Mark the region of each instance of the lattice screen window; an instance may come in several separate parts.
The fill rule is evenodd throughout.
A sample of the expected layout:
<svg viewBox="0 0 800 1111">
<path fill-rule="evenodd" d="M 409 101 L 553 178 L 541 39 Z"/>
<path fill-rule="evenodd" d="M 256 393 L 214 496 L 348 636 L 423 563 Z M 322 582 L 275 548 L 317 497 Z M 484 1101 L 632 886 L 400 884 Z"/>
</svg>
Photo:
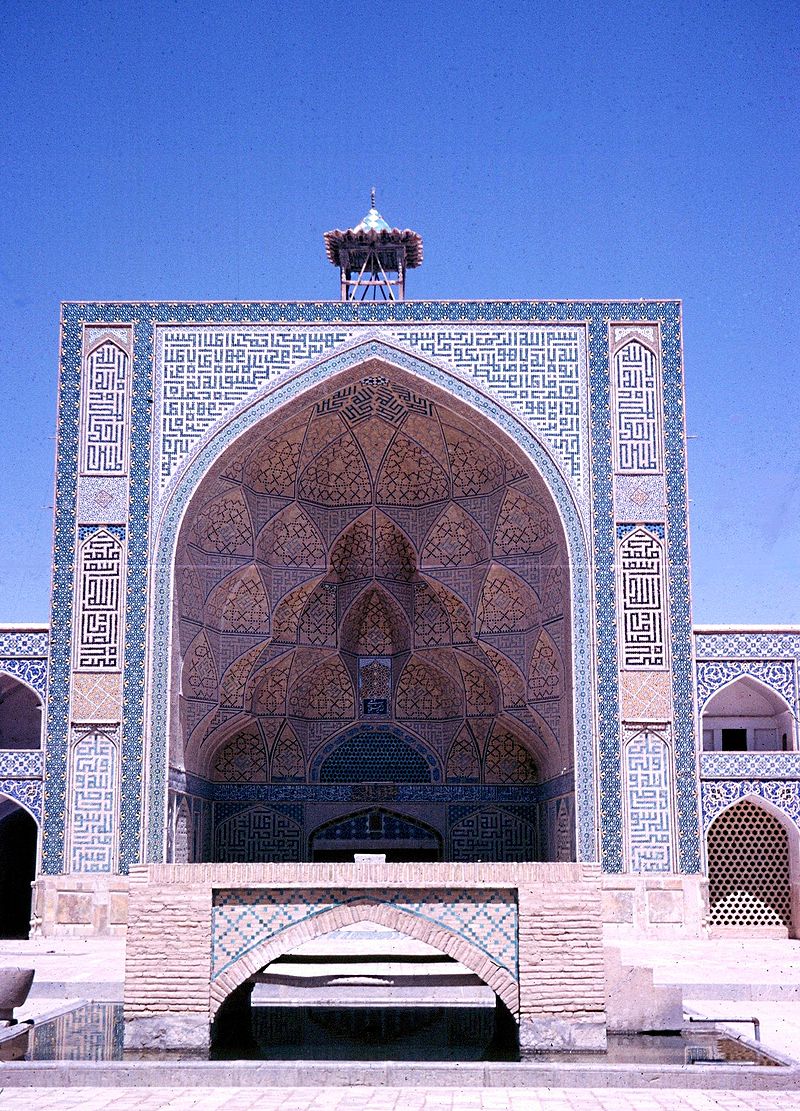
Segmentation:
<svg viewBox="0 0 800 1111">
<path fill-rule="evenodd" d="M 712 926 L 790 927 L 791 922 L 789 856 L 787 832 L 778 820 L 761 807 L 744 799 L 719 816 L 708 830 L 709 889 Z"/>
</svg>

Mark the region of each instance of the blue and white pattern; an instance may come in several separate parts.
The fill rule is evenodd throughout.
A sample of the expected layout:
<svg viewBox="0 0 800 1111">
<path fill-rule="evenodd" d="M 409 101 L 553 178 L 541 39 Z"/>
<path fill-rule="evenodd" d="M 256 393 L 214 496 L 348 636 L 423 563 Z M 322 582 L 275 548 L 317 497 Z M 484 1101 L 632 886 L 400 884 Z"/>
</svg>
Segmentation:
<svg viewBox="0 0 800 1111">
<path fill-rule="evenodd" d="M 116 861 L 115 843 L 116 817 L 116 789 L 118 756 L 116 739 L 100 728 L 83 732 L 73 743 L 71 776 L 72 806 L 70 868 L 71 872 L 113 872 Z"/>
<path fill-rule="evenodd" d="M 698 710 L 702 711 L 705 705 L 712 696 L 735 679 L 746 676 L 756 679 L 782 696 L 790 707 L 795 707 L 797 694 L 794 660 L 762 660 L 697 660 L 697 671 Z"/>
<path fill-rule="evenodd" d="M 46 658 L 0 657 L 0 671 L 24 682 L 36 692 L 44 702 L 46 694 L 48 671 L 48 662 Z"/>
<path fill-rule="evenodd" d="M 705 752 L 700 754 L 700 772 L 703 779 L 729 779 L 737 778 L 760 779 L 775 779 L 782 778 L 800 780 L 800 752 Z"/>
<path fill-rule="evenodd" d="M 666 742 L 654 729 L 646 728 L 635 732 L 625 746 L 627 799 L 628 807 L 628 865 L 632 872 L 670 871 L 672 867 L 672 816 L 670 773 L 670 751 Z"/>
<path fill-rule="evenodd" d="M 228 419 L 281 378 L 304 371 L 335 350 L 370 339 L 363 329 L 297 328 L 289 330 L 265 326 L 158 328 L 156 349 L 154 487 L 163 492 L 182 463 Z M 579 495 L 585 489 L 588 472 L 586 335 L 584 327 L 531 325 L 510 327 L 445 328 L 438 326 L 381 329 L 379 339 L 464 376 L 468 381 L 500 398 L 542 438 Z"/>
<path fill-rule="evenodd" d="M 43 768 L 43 756 L 40 751 L 30 750 L 13 750 L 0 748 L 0 777 L 7 779 L 41 779 Z"/>
<path fill-rule="evenodd" d="M 47 657 L 49 652 L 49 631 L 45 628 L 31 630 L 0 630 L 0 657 Z"/>
<path fill-rule="evenodd" d="M 749 796 L 767 801 L 794 821 L 800 831 L 800 794 L 796 782 L 783 780 L 738 779 L 734 780 L 703 780 L 701 784 L 702 800 L 703 828 L 706 832 L 713 821 L 721 812 L 741 799 Z"/>
<path fill-rule="evenodd" d="M 335 888 L 324 892 L 295 889 L 243 889 L 216 893 L 212 916 L 212 982 L 217 979 L 243 956 L 269 941 L 287 928 L 316 917 L 337 907 L 385 905 L 436 925 L 468 942 L 510 975 L 515 981 L 519 981 L 517 927 L 518 917 L 515 893 L 498 890 L 444 891 L 410 891 L 405 889 L 376 891 Z"/>
<path fill-rule="evenodd" d="M 667 540 L 670 576 L 678 867 L 689 872 L 699 870 L 689 590 L 679 304 L 675 302 L 407 302 L 76 304 L 64 305 L 58 434 L 59 460 L 56 495 L 56 547 L 54 568 L 44 871 L 63 870 L 68 728 L 68 699 L 76 521 L 78 425 L 83 326 L 134 325 L 128 542 L 128 565 L 121 798 L 120 863 L 124 871 L 141 853 L 147 568 L 152 557 L 171 552 L 180 509 L 209 463 L 247 424 L 356 358 L 367 356 L 371 343 L 361 344 L 358 356 L 346 350 L 296 376 L 285 375 L 267 396 L 256 390 L 257 402 L 214 438 L 214 452 L 196 448 L 174 479 L 176 489 L 166 508 L 159 552 L 150 552 L 151 405 L 153 398 L 153 325 L 190 326 L 269 324 L 316 327 L 337 335 L 368 325 L 380 329 L 379 354 L 465 399 L 506 430 L 530 457 L 556 496 L 570 546 L 574 584 L 578 835 L 580 859 L 596 859 L 594 764 L 599 771 L 600 857 L 607 872 L 623 868 L 621 759 L 619 731 L 608 327 L 610 321 L 651 322 L 660 326 L 668 519 Z M 515 416 L 528 402 L 513 392 L 526 384 L 493 381 L 489 354 L 483 379 L 468 384 L 442 345 L 435 357 L 416 358 L 395 344 L 412 347 L 410 323 L 423 340 L 456 332 L 480 337 L 480 327 L 499 332 L 512 325 L 518 334 L 551 324 L 568 335 L 588 328 L 593 554 L 588 556 L 574 477 L 530 421 Z M 166 791 L 165 734 L 157 717 L 165 703 L 157 699 L 152 763 L 149 859 L 162 858 L 164 800 Z M 166 690 L 169 571 L 165 568 L 154 597 L 153 690 Z M 592 606 L 596 632 L 596 678 L 592 674 L 590 631 Z M 598 753 L 595 755 L 593 693 L 597 689 Z M 565 445 L 570 441 L 570 421 L 559 432 Z"/>
<path fill-rule="evenodd" d="M 42 805 L 43 787 L 41 779 L 10 779 L 0 778 L 0 795 L 4 795 L 21 805 L 30 812 L 41 827 L 42 821 Z"/>
</svg>

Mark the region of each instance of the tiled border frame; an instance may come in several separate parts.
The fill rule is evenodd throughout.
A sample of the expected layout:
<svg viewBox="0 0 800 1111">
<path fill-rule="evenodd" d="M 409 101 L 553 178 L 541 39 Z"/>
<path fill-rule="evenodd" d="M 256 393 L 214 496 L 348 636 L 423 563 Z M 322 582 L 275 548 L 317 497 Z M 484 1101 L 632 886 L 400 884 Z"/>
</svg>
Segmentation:
<svg viewBox="0 0 800 1111">
<path fill-rule="evenodd" d="M 133 323 L 135 333 L 132 403 L 132 437 L 122 790 L 125 802 L 120 849 L 123 868 L 139 858 L 142 776 L 141 757 L 144 716 L 144 665 L 148 544 L 150 420 L 154 323 L 360 323 L 373 326 L 397 322 L 533 322 L 586 321 L 589 330 L 599 739 L 601 859 L 604 871 L 622 871 L 622 804 L 616 648 L 608 322 L 653 322 L 661 324 L 664 413 L 668 493 L 668 552 L 671 573 L 670 610 L 672 625 L 675 759 L 678 788 L 679 868 L 686 872 L 700 871 L 700 853 L 692 678 L 683 385 L 680 304 L 676 301 L 410 301 L 391 303 L 314 302 L 118 303 L 69 303 L 62 307 L 52 618 L 50 696 L 48 702 L 48 754 L 43 871 L 58 872 L 62 869 L 68 715 L 68 689 L 74 553 L 82 324 L 87 323 Z"/>
<path fill-rule="evenodd" d="M 177 487 L 165 506 L 156 546 L 151 629 L 171 630 L 173 553 L 182 516 L 202 477 L 224 449 L 242 434 L 280 406 L 339 373 L 371 359 L 380 359 L 465 400 L 502 429 L 524 450 L 547 483 L 562 516 L 570 554 L 574 612 L 573 641 L 573 667 L 576 678 L 575 706 L 577 782 L 580 858 L 594 861 L 597 851 L 595 833 L 595 755 L 592 734 L 592 672 L 590 563 L 579 511 L 563 475 L 539 440 L 499 403 L 460 378 L 450 375 L 417 356 L 372 338 L 327 355 L 287 379 L 277 382 L 271 391 L 259 397 L 195 449 Z M 148 859 L 159 861 L 163 852 L 169 667 L 169 645 L 157 642 L 154 632 L 151 638 L 151 748 L 148 770 Z"/>
</svg>

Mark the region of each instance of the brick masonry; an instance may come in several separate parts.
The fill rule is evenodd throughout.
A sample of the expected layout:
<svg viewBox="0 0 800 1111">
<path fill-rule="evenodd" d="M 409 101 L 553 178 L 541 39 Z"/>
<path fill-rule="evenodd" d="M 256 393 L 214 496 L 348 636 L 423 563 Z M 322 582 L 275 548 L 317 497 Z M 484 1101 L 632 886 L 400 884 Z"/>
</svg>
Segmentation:
<svg viewBox="0 0 800 1111">
<path fill-rule="evenodd" d="M 126 1042 L 130 1044 L 189 1045 L 207 1041 L 210 1023 L 224 999 L 260 967 L 307 940 L 360 920 L 381 922 L 440 948 L 475 971 L 533 1033 L 526 1048 L 586 1044 L 576 1032 L 589 1027 L 605 1036 L 604 983 L 599 866 L 576 864 L 384 864 L 368 862 L 350 865 L 211 864 L 138 866 L 131 870 L 125 981 Z M 215 920 L 215 911 L 233 912 Z"/>
</svg>

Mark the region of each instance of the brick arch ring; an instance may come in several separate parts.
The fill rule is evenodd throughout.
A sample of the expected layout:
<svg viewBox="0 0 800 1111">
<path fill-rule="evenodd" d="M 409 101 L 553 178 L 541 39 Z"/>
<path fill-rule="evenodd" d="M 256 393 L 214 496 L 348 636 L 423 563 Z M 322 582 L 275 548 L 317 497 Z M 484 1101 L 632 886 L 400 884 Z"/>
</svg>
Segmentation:
<svg viewBox="0 0 800 1111">
<path fill-rule="evenodd" d="M 225 999 L 237 988 L 266 965 L 304 943 L 347 926 L 362 922 L 370 922 L 396 930 L 406 936 L 429 944 L 467 967 L 493 990 L 515 1017 L 519 1016 L 519 986 L 509 971 L 499 966 L 479 948 L 445 928 L 393 906 L 371 902 L 365 897 L 363 902 L 359 901 L 330 909 L 288 927 L 243 955 L 210 983 L 210 1018 L 214 1018 Z"/>
</svg>

